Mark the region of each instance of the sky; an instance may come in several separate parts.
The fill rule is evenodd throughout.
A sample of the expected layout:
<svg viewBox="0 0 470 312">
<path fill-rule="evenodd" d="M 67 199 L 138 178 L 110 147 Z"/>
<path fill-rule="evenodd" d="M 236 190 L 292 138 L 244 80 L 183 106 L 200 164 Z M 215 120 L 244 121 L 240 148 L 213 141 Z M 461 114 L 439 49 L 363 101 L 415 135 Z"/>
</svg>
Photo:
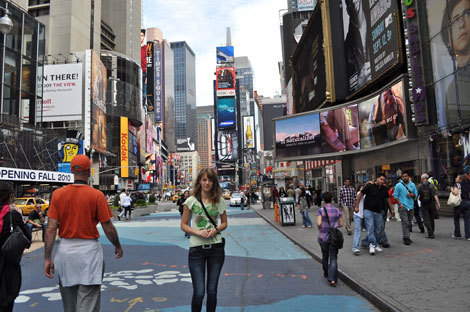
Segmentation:
<svg viewBox="0 0 470 312">
<path fill-rule="evenodd" d="M 319 134 L 320 130 L 319 113 L 309 114 L 300 116 L 293 118 L 283 119 L 276 121 L 275 128 L 276 126 L 276 142 L 283 141 L 287 137 L 296 134 L 302 133 L 309 132 L 315 135 Z"/>
<path fill-rule="evenodd" d="M 225 46 L 226 40 L 226 28 L 230 26 L 235 56 L 248 56 L 252 64 L 254 75 L 254 88 L 261 96 L 273 96 L 281 93 L 280 80 L 278 68 L 278 62 L 282 60 L 280 29 L 280 10 L 287 8 L 287 0 L 197 0 L 143 0 L 143 22 L 144 28 L 158 27 L 162 32 L 164 38 L 171 42 L 178 41 L 186 41 L 196 55 L 196 94 L 197 106 L 213 105 L 212 83 L 216 66 L 216 46 Z"/>
</svg>

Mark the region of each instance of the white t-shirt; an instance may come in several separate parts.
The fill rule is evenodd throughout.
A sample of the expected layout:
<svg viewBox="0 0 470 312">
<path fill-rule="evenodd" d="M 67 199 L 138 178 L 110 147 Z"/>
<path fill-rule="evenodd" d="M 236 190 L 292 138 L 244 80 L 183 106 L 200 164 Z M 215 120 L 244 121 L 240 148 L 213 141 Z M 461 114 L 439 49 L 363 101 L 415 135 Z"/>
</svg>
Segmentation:
<svg viewBox="0 0 470 312">
<path fill-rule="evenodd" d="M 125 194 L 127 193 L 122 192 L 119 196 L 120 203 L 121 207 L 125 206 L 123 205 L 123 201 L 124 197 L 128 196 Z"/>
<path fill-rule="evenodd" d="M 359 207 L 359 211 L 357 213 L 355 212 L 354 211 L 354 215 L 356 215 L 362 219 L 363 217 L 364 202 L 365 200 L 366 195 L 364 193 L 363 196 L 362 196 L 358 206 Z M 357 193 L 357 194 L 358 195 L 360 192 Z"/>
</svg>

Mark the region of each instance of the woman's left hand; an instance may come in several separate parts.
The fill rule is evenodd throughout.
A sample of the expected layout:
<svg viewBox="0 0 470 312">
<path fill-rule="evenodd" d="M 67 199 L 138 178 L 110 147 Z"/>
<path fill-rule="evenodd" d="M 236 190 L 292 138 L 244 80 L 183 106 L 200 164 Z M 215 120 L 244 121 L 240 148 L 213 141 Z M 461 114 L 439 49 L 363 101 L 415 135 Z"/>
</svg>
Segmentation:
<svg viewBox="0 0 470 312">
<path fill-rule="evenodd" d="M 211 229 L 206 230 L 207 232 L 207 238 L 211 238 L 213 237 L 217 234 L 217 230 L 213 228 Z"/>
</svg>

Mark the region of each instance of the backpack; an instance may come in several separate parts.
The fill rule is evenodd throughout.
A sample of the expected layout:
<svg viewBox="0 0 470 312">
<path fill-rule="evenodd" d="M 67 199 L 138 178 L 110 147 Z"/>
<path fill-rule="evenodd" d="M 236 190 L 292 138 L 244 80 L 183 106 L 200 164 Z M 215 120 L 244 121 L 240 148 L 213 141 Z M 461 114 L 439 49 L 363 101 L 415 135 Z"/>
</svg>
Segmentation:
<svg viewBox="0 0 470 312">
<path fill-rule="evenodd" d="M 432 184 L 436 191 L 438 190 L 438 180 L 432 177 L 430 179 L 429 177 L 429 182 Z"/>
<path fill-rule="evenodd" d="M 430 184 L 425 184 L 427 183 L 423 184 L 419 191 L 419 198 L 422 204 L 426 204 L 430 203 L 433 199 L 432 196 L 431 187 L 434 187 Z"/>
</svg>

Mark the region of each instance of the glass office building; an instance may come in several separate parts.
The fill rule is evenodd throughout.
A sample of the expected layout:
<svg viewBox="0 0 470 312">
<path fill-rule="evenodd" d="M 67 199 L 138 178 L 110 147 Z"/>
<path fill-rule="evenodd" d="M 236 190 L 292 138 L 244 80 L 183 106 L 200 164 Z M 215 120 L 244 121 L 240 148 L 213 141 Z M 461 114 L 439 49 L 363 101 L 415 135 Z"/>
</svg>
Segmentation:
<svg viewBox="0 0 470 312">
<path fill-rule="evenodd" d="M 195 143 L 195 147 L 197 150 L 197 128 L 196 105 L 196 84 L 195 61 L 195 54 L 184 40 L 183 42 L 174 42 L 170 44 L 174 52 L 174 74 L 175 118 L 175 140 L 191 138 L 191 142 Z"/>
</svg>

